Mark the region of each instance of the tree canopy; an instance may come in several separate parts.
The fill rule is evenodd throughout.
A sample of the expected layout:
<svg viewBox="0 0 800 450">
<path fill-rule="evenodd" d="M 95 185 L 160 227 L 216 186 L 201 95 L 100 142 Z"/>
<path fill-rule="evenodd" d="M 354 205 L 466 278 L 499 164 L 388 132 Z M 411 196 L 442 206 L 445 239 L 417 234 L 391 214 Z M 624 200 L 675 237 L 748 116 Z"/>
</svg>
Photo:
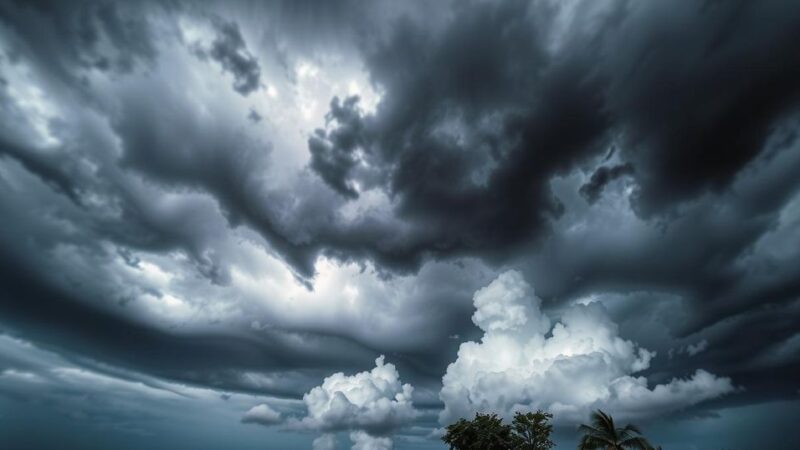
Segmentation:
<svg viewBox="0 0 800 450">
<path fill-rule="evenodd" d="M 453 450 L 549 450 L 555 446 L 551 438 L 553 427 L 550 421 L 554 415 L 541 410 L 533 412 L 516 412 L 511 424 L 504 424 L 502 419 L 496 414 L 487 414 L 477 413 L 471 421 L 463 418 L 446 427 L 442 440 Z M 634 425 L 628 424 L 621 427 L 616 426 L 612 417 L 600 410 L 591 413 L 591 425 L 582 424 L 577 430 L 582 434 L 578 446 L 578 450 L 656 450 L 642 435 L 641 431 Z"/>
<path fill-rule="evenodd" d="M 550 438 L 553 427 L 550 421 L 554 415 L 540 410 L 526 413 L 517 412 L 512 423 L 514 435 L 515 444 L 514 448 L 524 450 L 548 450 L 555 445 Z"/>
<path fill-rule="evenodd" d="M 526 413 L 518 412 L 510 425 L 505 424 L 496 414 L 485 414 L 477 413 L 473 420 L 460 419 L 456 422 L 448 426 L 442 440 L 447 444 L 451 450 L 548 450 L 555 445 L 550 438 L 552 426 L 549 422 L 553 415 L 540 410 Z"/>
</svg>

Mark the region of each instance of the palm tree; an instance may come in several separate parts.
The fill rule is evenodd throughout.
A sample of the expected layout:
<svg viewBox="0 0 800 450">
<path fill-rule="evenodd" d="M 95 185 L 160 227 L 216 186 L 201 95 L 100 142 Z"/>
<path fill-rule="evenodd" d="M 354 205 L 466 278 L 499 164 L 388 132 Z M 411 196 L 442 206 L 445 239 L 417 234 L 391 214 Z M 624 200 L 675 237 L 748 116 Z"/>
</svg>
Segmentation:
<svg viewBox="0 0 800 450">
<path fill-rule="evenodd" d="M 578 446 L 578 450 L 622 450 L 626 449 L 645 450 L 653 450 L 652 445 L 641 435 L 641 431 L 634 425 L 628 424 L 621 428 L 616 428 L 612 417 L 600 410 L 598 410 L 592 413 L 591 418 L 592 425 L 580 425 L 579 430 L 583 435 Z"/>
</svg>

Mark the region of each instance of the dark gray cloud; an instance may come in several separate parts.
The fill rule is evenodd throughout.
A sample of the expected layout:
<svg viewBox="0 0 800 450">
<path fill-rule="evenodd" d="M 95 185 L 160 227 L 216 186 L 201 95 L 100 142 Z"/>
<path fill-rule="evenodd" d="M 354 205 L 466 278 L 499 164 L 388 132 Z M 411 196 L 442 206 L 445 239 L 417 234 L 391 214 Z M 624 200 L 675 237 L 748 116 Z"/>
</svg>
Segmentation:
<svg viewBox="0 0 800 450">
<path fill-rule="evenodd" d="M 255 109 L 251 109 L 247 116 L 247 118 L 251 120 L 253 123 L 257 123 L 263 120 L 263 116 L 260 115 Z"/>
<path fill-rule="evenodd" d="M 602 166 L 596 169 L 587 183 L 583 184 L 578 191 L 588 202 L 593 203 L 597 201 L 606 185 L 611 182 L 622 177 L 633 174 L 634 172 L 633 166 L 629 163 L 610 166 Z"/>
<path fill-rule="evenodd" d="M 599 80 L 582 70 L 591 50 L 585 46 L 571 50 L 557 59 L 545 52 L 546 18 L 531 19 L 534 12 L 526 3 L 513 2 L 500 5 L 482 4 L 456 11 L 454 19 L 442 29 L 427 29 L 425 25 L 402 19 L 386 38 L 365 49 L 370 75 L 386 91 L 376 114 L 356 119 L 358 110 L 347 107 L 348 119 L 326 134 L 318 133 L 308 141 L 312 156 L 311 168 L 345 197 L 355 198 L 354 182 L 363 188 L 383 188 L 396 202 L 396 216 L 419 231 L 395 243 L 373 242 L 364 234 L 359 247 L 367 247 L 374 258 L 397 268 L 418 266 L 425 258 L 477 254 L 496 262 L 546 228 L 547 219 L 559 216 L 561 208 L 547 186 L 550 177 L 602 148 L 607 123 L 602 111 Z M 334 101 L 330 115 L 334 118 L 344 110 Z M 507 32 L 490 35 L 481 31 L 501 27 Z"/>
<path fill-rule="evenodd" d="M 560 207 L 549 191 L 549 179 L 607 150 L 605 143 L 622 135 L 625 169 L 599 170 L 598 178 L 636 170 L 636 207 L 643 214 L 658 213 L 676 202 L 727 186 L 735 174 L 765 148 L 772 124 L 794 109 L 796 78 L 786 66 L 794 68 L 797 11 L 786 11 L 779 2 L 756 6 L 685 4 L 675 10 L 662 11 L 660 6 L 617 6 L 604 14 L 602 23 L 565 37 L 556 55 L 546 49 L 554 33 L 545 20 L 549 10 L 524 3 L 509 2 L 501 5 L 481 4 L 459 10 L 441 31 L 400 20 L 394 33 L 365 50 L 373 81 L 387 90 L 378 112 L 365 118 L 370 125 L 354 127 L 353 120 L 335 130 L 347 138 L 340 144 L 317 134 L 308 143 L 314 158 L 311 167 L 339 192 L 355 198 L 351 183 L 368 184 L 354 169 L 353 146 L 362 145 L 369 166 L 379 169 L 386 188 L 398 201 L 397 215 L 413 223 L 425 223 L 437 245 L 418 245 L 420 252 L 444 255 L 465 252 L 490 256 L 526 241 L 546 225 L 546 218 L 558 215 Z M 673 30 L 680 30 L 681 40 L 670 40 Z M 487 35 L 487 29 L 501 29 L 505 32 Z M 683 58 L 687 47 L 692 47 L 691 57 Z M 318 163 L 323 153 L 331 163 Z M 354 129 L 362 129 L 362 136 L 353 136 Z M 738 68 L 747 60 L 748 69 Z M 705 55 L 714 56 L 700 64 Z"/>
<path fill-rule="evenodd" d="M 328 133 L 321 129 L 316 130 L 314 135 L 309 140 L 308 145 L 311 156 L 310 167 L 333 189 L 345 197 L 350 198 L 358 198 L 358 191 L 347 182 L 351 176 L 351 172 L 359 162 L 355 152 L 364 146 L 362 114 L 357 107 L 359 97 L 355 96 L 342 101 L 337 97 L 331 100 L 330 111 L 326 116 L 326 121 L 335 123 L 335 128 Z"/>
<path fill-rule="evenodd" d="M 7 2 L 0 9 L 0 17 L 9 29 L 26 36 L 18 42 L 13 35 L 6 35 L 12 45 L 11 54 L 26 54 L 34 52 L 47 57 L 48 68 L 61 76 L 72 77 L 74 65 L 82 68 L 121 73 L 129 72 L 137 67 L 151 63 L 158 53 L 151 37 L 151 25 L 144 10 L 121 2 L 78 2 L 68 5 L 62 2 L 45 0 L 32 2 Z M 148 10 L 152 11 L 156 4 L 148 5 Z M 33 29 L 38 30 L 36 34 L 27 34 Z"/>
<path fill-rule="evenodd" d="M 221 19 L 216 19 L 214 25 L 218 34 L 212 43 L 208 53 L 210 57 L 220 63 L 225 70 L 231 73 L 234 77 L 233 89 L 245 96 L 260 88 L 260 82 L 261 70 L 257 60 L 248 50 L 238 25 L 233 22 L 226 22 Z"/>
<path fill-rule="evenodd" d="M 607 104 L 616 120 L 623 124 L 626 144 L 623 148 L 636 168 L 641 191 L 638 205 L 643 212 L 656 212 L 663 207 L 698 195 L 708 189 L 724 189 L 741 169 L 763 151 L 776 121 L 795 111 L 800 87 L 797 83 L 798 55 L 792 49 L 798 37 L 797 23 L 800 18 L 800 10 L 779 0 L 755 5 L 747 2 L 719 3 L 685 3 L 674 9 L 659 5 L 633 7 L 615 35 L 611 38 L 608 58 L 604 61 L 613 77 L 608 89 Z"/>
</svg>

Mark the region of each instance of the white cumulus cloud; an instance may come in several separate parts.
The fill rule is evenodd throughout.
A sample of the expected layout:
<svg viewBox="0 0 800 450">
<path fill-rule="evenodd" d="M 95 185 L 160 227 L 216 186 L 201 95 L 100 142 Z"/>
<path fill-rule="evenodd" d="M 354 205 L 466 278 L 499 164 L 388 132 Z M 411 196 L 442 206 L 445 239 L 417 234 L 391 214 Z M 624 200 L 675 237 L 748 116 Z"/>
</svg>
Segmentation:
<svg viewBox="0 0 800 450">
<path fill-rule="evenodd" d="M 392 450 L 393 444 L 390 438 L 386 437 L 376 437 L 362 431 L 350 432 L 350 437 L 353 442 L 352 450 Z"/>
<path fill-rule="evenodd" d="M 488 286 L 477 291 L 474 297 L 475 311 L 472 320 L 485 332 L 480 342 L 466 342 L 460 346 L 457 359 L 447 367 L 440 396 L 445 406 L 439 417 L 440 423 L 447 424 L 459 418 L 472 416 L 476 412 L 495 412 L 506 417 L 512 416 L 515 411 L 541 408 L 554 412 L 557 421 L 583 421 L 591 409 L 602 408 L 619 417 L 663 414 L 733 391 L 732 381 L 698 369 L 690 378 L 678 379 L 649 388 L 646 377 L 632 375 L 648 368 L 655 354 L 618 335 L 618 328 L 600 303 L 578 304 L 567 309 L 555 324 L 541 311 L 541 302 L 519 272 L 510 271 L 502 274 Z"/>
<path fill-rule="evenodd" d="M 325 378 L 322 384 L 312 389 L 302 397 L 308 411 L 307 416 L 289 423 L 290 428 L 321 431 L 326 433 L 345 430 L 350 430 L 355 449 L 392 449 L 391 439 L 386 437 L 397 429 L 409 424 L 418 415 L 411 401 L 413 389 L 411 385 L 402 383 L 398 372 L 393 364 L 385 363 L 384 355 L 375 360 L 376 366 L 371 370 L 348 376 L 340 372 Z M 334 440 L 330 435 L 323 435 L 314 445 L 322 449 Z"/>
<path fill-rule="evenodd" d="M 268 404 L 260 404 L 253 407 L 244 414 L 242 418 L 242 423 L 254 423 L 268 426 L 271 425 L 277 424 L 283 421 L 281 414 L 273 409 Z"/>
</svg>

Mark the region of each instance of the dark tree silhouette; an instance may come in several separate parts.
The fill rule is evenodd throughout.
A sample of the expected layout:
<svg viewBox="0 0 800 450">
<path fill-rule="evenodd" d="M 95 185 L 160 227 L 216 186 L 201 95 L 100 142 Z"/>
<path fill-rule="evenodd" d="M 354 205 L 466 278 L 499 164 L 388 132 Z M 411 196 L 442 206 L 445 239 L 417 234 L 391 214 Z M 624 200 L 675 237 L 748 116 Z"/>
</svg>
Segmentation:
<svg viewBox="0 0 800 450">
<path fill-rule="evenodd" d="M 451 450 L 508 450 L 513 444 L 513 436 L 511 427 L 502 423 L 501 419 L 495 414 L 483 414 L 477 413 L 473 420 L 460 419 L 455 423 L 448 426 L 442 440 L 447 444 Z"/>
<path fill-rule="evenodd" d="M 623 450 L 627 449 L 644 450 L 653 450 L 652 446 L 642 435 L 641 431 L 634 425 L 628 424 L 620 428 L 616 427 L 612 417 L 599 409 L 591 414 L 591 421 L 592 425 L 581 425 L 578 430 L 583 434 L 578 446 L 578 450 Z"/>
<path fill-rule="evenodd" d="M 552 426 L 549 422 L 553 415 L 540 410 L 535 412 L 522 413 L 518 412 L 515 416 L 511 426 L 502 423 L 502 419 L 495 414 L 483 414 L 477 413 L 473 420 L 460 419 L 446 428 L 446 432 L 442 439 L 453 450 L 550 450 L 554 445 L 550 438 L 552 431 Z"/>
<path fill-rule="evenodd" d="M 550 450 L 554 445 L 550 438 L 553 427 L 549 422 L 553 415 L 538 409 L 536 412 L 531 412 L 525 413 L 517 412 L 513 420 L 512 426 L 514 433 L 514 449 L 527 450 Z"/>
</svg>

